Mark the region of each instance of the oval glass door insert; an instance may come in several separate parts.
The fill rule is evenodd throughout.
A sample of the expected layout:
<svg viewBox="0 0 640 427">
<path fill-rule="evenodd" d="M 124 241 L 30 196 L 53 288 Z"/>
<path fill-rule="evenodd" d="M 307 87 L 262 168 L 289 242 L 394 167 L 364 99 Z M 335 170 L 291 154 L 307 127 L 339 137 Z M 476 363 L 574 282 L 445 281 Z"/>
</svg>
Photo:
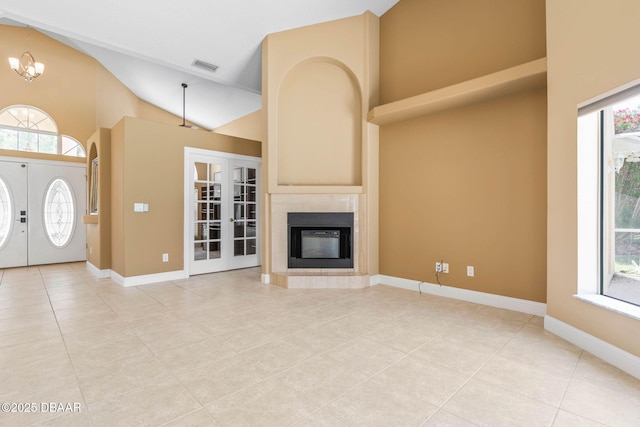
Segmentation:
<svg viewBox="0 0 640 427">
<path fill-rule="evenodd" d="M 11 231 L 12 217 L 12 204 L 9 192 L 6 184 L 2 178 L 0 178 L 0 248 L 2 248 L 8 239 L 9 235 Z"/>
<path fill-rule="evenodd" d="M 48 237 L 53 244 L 58 247 L 63 247 L 69 242 L 73 234 L 75 221 L 75 205 L 73 195 L 70 187 L 64 179 L 58 178 L 51 182 L 47 189 L 44 204 L 44 225 Z"/>
</svg>

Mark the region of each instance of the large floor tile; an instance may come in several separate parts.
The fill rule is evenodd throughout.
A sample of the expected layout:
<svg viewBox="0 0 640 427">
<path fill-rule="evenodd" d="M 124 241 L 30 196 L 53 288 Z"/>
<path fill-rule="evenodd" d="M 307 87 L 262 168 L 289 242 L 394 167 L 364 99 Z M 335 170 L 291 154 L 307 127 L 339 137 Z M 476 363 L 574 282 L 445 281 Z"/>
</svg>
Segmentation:
<svg viewBox="0 0 640 427">
<path fill-rule="evenodd" d="M 553 427 L 602 427 L 605 425 L 600 423 L 590 420 L 579 415 L 573 414 L 563 410 L 560 410 L 556 416 L 555 421 L 554 419 Z"/>
<path fill-rule="evenodd" d="M 527 325 L 499 351 L 500 356 L 521 362 L 538 369 L 563 376 L 572 376 L 579 360 L 582 352 L 579 348 L 569 343 L 546 331 L 541 326 Z"/>
<path fill-rule="evenodd" d="M 466 374 L 436 365 L 426 365 L 415 357 L 409 356 L 396 362 L 373 377 L 378 383 L 383 384 L 389 389 L 400 388 L 428 403 L 440 407 L 464 385 L 469 378 Z"/>
<path fill-rule="evenodd" d="M 400 359 L 406 356 L 404 352 L 377 342 L 364 338 L 350 341 L 326 353 L 330 357 L 342 363 L 350 369 L 362 372 L 370 376 L 375 374 Z"/>
<path fill-rule="evenodd" d="M 490 358 L 491 356 L 483 352 L 479 353 L 468 347 L 462 343 L 451 342 L 440 337 L 434 339 L 429 341 L 418 349 L 411 353 L 411 356 L 417 358 L 424 364 L 430 366 L 436 366 L 440 367 L 471 376 L 475 372 L 481 368 Z"/>
<path fill-rule="evenodd" d="M 385 385 L 373 380 L 369 380 L 341 396 L 326 407 L 330 414 L 350 426 L 420 426 L 437 410 L 436 406 L 428 404 L 410 393 L 399 388 L 388 389 Z"/>
<path fill-rule="evenodd" d="M 637 426 L 640 419 L 640 388 L 634 391 L 624 392 L 601 387 L 586 381 L 573 379 L 570 384 L 561 405 L 563 410 L 603 424 L 616 427 Z"/>
<path fill-rule="evenodd" d="M 590 353 L 583 351 L 580 359 L 578 363 L 573 377 L 600 386 L 605 387 L 624 394 L 640 396 L 640 379 L 634 378 L 615 367 L 603 361 Z"/>
<path fill-rule="evenodd" d="M 176 379 L 168 378 L 161 382 L 150 384 L 121 395 L 94 403 L 89 405 L 89 410 L 93 424 L 97 426 L 112 425 L 156 426 L 168 422 L 202 408 L 202 407 L 194 398 Z"/>
<path fill-rule="evenodd" d="M 479 426 L 496 427 L 503 426 L 507 427 L 516 426 L 551 426 L 558 408 L 553 407 L 493 385 L 477 380 L 472 379 L 443 406 L 444 410 L 456 416 Z"/>
<path fill-rule="evenodd" d="M 142 354 L 110 363 L 106 363 L 94 369 L 78 374 L 77 378 L 85 400 L 89 404 L 121 395 L 143 386 L 154 383 L 159 383 L 163 379 L 170 376 L 168 371 L 154 356 L 147 354 Z"/>
<path fill-rule="evenodd" d="M 169 370 L 174 372 L 195 369 L 212 362 L 234 356 L 237 354 L 227 343 L 224 339 L 217 336 L 213 336 L 194 343 L 191 343 L 166 350 L 157 352 L 156 356 Z"/>
<path fill-rule="evenodd" d="M 318 407 L 309 402 L 296 391 L 279 382 L 267 381 L 248 388 L 240 392 L 215 402 L 207 407 L 214 418 L 221 426 L 237 427 L 246 426 L 269 426 L 278 427 L 286 425 L 291 425 L 305 418 L 318 409 Z"/>
<path fill-rule="evenodd" d="M 490 355 L 494 354 L 507 344 L 512 339 L 512 334 L 501 330 L 473 327 L 464 325 L 462 326 L 457 326 L 444 332 L 439 338 L 446 342 L 467 348 L 479 354 L 483 354 Z"/>
<path fill-rule="evenodd" d="M 296 391 L 308 401 L 322 407 L 329 403 L 344 393 L 365 381 L 369 376 L 358 370 L 353 369 L 345 364 L 325 355 L 320 355 L 297 365 L 277 376 L 275 380 L 280 382 Z"/>
<path fill-rule="evenodd" d="M 414 316 L 404 316 L 387 326 L 383 327 L 367 334 L 365 337 L 397 349 L 404 352 L 410 352 L 416 349 L 435 337 L 452 328 L 455 324 L 449 321 L 432 317 L 422 318 L 417 318 Z"/>
<path fill-rule="evenodd" d="M 323 409 L 312 414 L 298 423 L 295 424 L 296 427 L 348 427 L 349 425 L 330 414 L 328 410 Z"/>
<path fill-rule="evenodd" d="M 569 384 L 570 377 L 566 377 L 535 368 L 527 364 L 497 356 L 489 360 L 474 376 L 474 378 L 482 381 L 491 384 L 551 406 L 558 407 Z"/>
<path fill-rule="evenodd" d="M 96 369 L 133 356 L 146 355 L 151 355 L 150 351 L 138 337 L 134 335 L 130 335 L 84 347 L 69 348 L 69 354 L 74 367 L 77 373 L 81 373 Z"/>
<path fill-rule="evenodd" d="M 248 363 L 245 357 L 238 355 L 209 363 L 196 368 L 178 372 L 174 374 L 192 395 L 205 406 L 217 400 L 264 380 L 273 375 L 256 363 Z"/>
<path fill-rule="evenodd" d="M 443 410 L 439 410 L 424 423 L 422 427 L 473 427 L 477 425 L 458 417 Z"/>
<path fill-rule="evenodd" d="M 201 427 L 205 426 L 212 427 L 220 427 L 220 425 L 211 415 L 206 408 L 200 409 L 182 416 L 162 425 L 164 427 Z"/>
</svg>

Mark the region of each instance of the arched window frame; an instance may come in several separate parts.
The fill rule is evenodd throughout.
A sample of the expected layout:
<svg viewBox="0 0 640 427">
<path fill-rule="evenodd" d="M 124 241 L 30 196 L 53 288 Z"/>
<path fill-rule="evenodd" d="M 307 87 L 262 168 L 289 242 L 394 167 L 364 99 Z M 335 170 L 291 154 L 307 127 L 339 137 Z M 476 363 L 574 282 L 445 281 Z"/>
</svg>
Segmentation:
<svg viewBox="0 0 640 427">
<path fill-rule="evenodd" d="M 44 111 L 36 107 L 25 105 L 13 105 L 0 110 L 0 148 L 10 150 L 78 157 L 86 157 L 86 151 L 79 141 L 67 135 L 59 134 L 57 125 L 51 116 Z M 6 137 L 13 139 L 13 146 L 2 146 L 3 142 Z"/>
</svg>

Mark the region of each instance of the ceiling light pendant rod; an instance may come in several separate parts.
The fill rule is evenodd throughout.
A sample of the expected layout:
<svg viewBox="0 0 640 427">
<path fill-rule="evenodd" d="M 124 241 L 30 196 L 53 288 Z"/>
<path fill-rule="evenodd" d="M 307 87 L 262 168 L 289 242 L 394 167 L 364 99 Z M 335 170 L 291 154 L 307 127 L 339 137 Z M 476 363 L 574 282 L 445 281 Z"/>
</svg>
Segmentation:
<svg viewBox="0 0 640 427">
<path fill-rule="evenodd" d="M 186 113 L 186 88 L 189 86 L 185 83 L 182 83 L 181 85 L 183 89 L 183 110 L 182 119 L 183 117 L 182 124 L 179 126 L 186 127 L 185 115 Z"/>
</svg>

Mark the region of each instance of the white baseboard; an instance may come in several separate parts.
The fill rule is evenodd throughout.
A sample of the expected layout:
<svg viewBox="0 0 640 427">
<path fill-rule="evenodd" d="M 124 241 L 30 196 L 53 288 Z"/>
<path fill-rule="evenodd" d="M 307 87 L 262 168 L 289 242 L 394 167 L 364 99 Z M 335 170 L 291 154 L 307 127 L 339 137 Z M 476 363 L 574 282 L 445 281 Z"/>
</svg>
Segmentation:
<svg viewBox="0 0 640 427">
<path fill-rule="evenodd" d="M 583 349 L 591 353 L 597 357 L 633 376 L 640 379 L 640 358 L 587 333 L 568 324 L 554 318 L 550 316 L 546 315 L 544 319 L 544 326 L 546 330 Z"/>
<path fill-rule="evenodd" d="M 111 270 L 109 269 L 99 269 L 90 262 L 86 260 L 86 267 L 89 272 L 98 278 L 102 279 L 103 278 L 107 278 L 111 277 Z"/>
<path fill-rule="evenodd" d="M 167 281 L 185 279 L 189 277 L 184 270 L 180 270 L 169 272 L 152 274 L 128 277 L 124 277 L 114 271 L 111 271 L 111 279 L 123 287 L 130 287 Z"/>
<path fill-rule="evenodd" d="M 540 316 L 546 316 L 546 304 L 537 302 L 481 292 L 417 281 L 382 275 L 371 276 L 370 285 L 382 284 L 410 290 L 423 292 L 444 297 L 466 301 L 525 313 Z"/>
<path fill-rule="evenodd" d="M 269 284 L 271 283 L 270 278 L 270 274 L 262 274 L 261 277 L 261 282 L 264 284 Z"/>
</svg>

